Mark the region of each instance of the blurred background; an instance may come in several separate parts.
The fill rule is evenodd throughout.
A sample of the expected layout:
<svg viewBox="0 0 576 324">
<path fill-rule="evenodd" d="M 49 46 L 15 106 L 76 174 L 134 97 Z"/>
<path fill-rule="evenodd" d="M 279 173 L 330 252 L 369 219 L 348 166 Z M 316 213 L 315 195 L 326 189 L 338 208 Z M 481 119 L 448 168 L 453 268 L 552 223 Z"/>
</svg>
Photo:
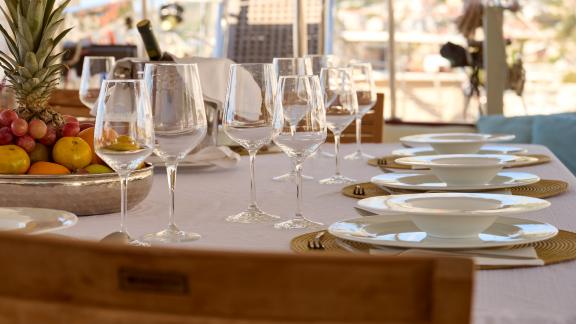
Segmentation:
<svg viewBox="0 0 576 324">
<path fill-rule="evenodd" d="M 67 25 L 76 27 L 64 45 L 72 50 L 67 60 L 77 65 L 84 48 L 96 45 L 133 45 L 126 48 L 127 53 L 145 56 L 135 24 L 143 18 L 150 19 L 162 49 L 178 56 L 227 57 L 238 62 L 270 61 L 273 56 L 292 56 L 292 31 L 294 0 L 124 0 L 73 0 L 67 11 Z M 467 103 L 473 66 L 456 66 L 440 54 L 442 47 L 449 43 L 471 50 L 470 40 L 482 38 L 482 28 L 465 37 L 457 23 L 471 1 L 455 0 L 391 0 L 393 4 L 395 23 L 396 110 L 385 108 L 385 118 L 405 122 L 468 124 L 474 123 L 482 112 L 483 97 L 482 90 Z M 523 88 L 507 90 L 504 96 L 504 116 L 544 114 L 576 111 L 576 45 L 576 0 L 531 0 L 519 2 L 520 10 L 505 10 L 504 15 L 504 34 L 506 41 L 506 60 L 510 67 L 521 61 L 523 69 Z M 382 0 L 307 0 L 304 11 L 308 30 L 308 53 L 316 53 L 321 50 L 338 55 L 346 60 L 357 59 L 371 62 L 377 72 L 377 83 L 381 91 L 388 95 L 389 87 L 389 2 Z M 71 69 L 62 87 L 78 88 L 79 72 Z M 322 17 L 327 17 L 325 39 L 321 38 L 320 30 Z M 481 84 L 483 73 L 481 69 L 475 74 Z M 323 16 L 322 4 L 327 5 L 328 14 Z"/>
</svg>

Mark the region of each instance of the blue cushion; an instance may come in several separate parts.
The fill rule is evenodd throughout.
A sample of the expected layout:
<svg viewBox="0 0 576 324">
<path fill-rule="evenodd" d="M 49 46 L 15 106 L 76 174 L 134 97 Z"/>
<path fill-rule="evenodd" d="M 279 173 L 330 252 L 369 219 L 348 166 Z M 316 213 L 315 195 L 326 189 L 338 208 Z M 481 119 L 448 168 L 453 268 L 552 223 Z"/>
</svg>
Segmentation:
<svg viewBox="0 0 576 324">
<path fill-rule="evenodd" d="M 512 134 L 516 135 L 516 138 L 509 143 L 532 143 L 532 136 L 534 116 L 505 117 L 500 115 L 490 115 L 488 116 L 481 116 L 476 125 L 480 133 L 489 133 Z"/>
<path fill-rule="evenodd" d="M 537 116 L 534 118 L 532 134 L 533 134 L 533 143 L 544 145 L 550 149 L 568 168 L 572 173 L 576 174 L 576 145 L 574 144 L 576 140 L 576 113 L 569 113 L 567 114 L 560 114 L 544 116 Z"/>
</svg>

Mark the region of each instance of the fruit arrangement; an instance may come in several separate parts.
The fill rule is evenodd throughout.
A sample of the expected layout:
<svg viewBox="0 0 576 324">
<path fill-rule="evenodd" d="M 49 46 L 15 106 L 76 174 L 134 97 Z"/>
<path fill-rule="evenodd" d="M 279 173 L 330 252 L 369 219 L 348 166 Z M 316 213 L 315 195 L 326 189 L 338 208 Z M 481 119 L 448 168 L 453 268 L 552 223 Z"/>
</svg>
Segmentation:
<svg viewBox="0 0 576 324">
<path fill-rule="evenodd" d="M 23 174 L 44 175 L 67 174 L 75 173 L 80 174 L 95 174 L 113 172 L 95 153 L 93 145 L 94 127 L 90 124 L 80 124 L 76 118 L 71 116 L 62 116 L 65 122 L 61 128 L 57 129 L 51 125 L 47 125 L 43 120 L 33 119 L 28 122 L 11 109 L 2 109 L 0 113 L 0 174 Z"/>
</svg>

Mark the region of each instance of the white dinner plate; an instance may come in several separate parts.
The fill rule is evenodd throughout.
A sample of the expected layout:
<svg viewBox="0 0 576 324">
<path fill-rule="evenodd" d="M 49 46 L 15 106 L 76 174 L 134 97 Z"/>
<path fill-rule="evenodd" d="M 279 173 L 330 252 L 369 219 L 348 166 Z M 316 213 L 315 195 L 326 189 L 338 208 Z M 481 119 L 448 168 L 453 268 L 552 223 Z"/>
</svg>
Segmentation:
<svg viewBox="0 0 576 324">
<path fill-rule="evenodd" d="M 12 231 L 21 232 L 29 234 L 37 234 L 49 232 L 70 227 L 76 224 L 77 220 L 77 216 L 72 213 L 60 210 L 36 208 L 18 207 L 4 207 L 0 209 L 0 231 Z"/>
<path fill-rule="evenodd" d="M 408 194 L 398 195 L 378 196 L 362 199 L 357 202 L 358 206 L 366 210 L 372 211 L 379 214 L 384 213 L 420 213 L 444 215 L 457 214 L 473 215 L 478 214 L 482 215 L 497 214 L 501 216 L 506 215 L 529 212 L 539 210 L 550 206 L 550 202 L 541 199 L 523 196 L 491 193 L 420 193 L 418 194 Z M 425 200 L 431 200 L 427 205 L 438 206 L 438 208 L 423 207 L 421 202 Z M 465 206 L 461 203 L 470 203 Z M 459 202 L 456 198 L 461 198 Z"/>
<path fill-rule="evenodd" d="M 527 153 L 527 150 L 524 148 L 509 146 L 491 145 L 485 145 L 479 150 L 478 154 L 520 154 Z M 419 146 L 421 147 L 405 148 L 392 151 L 392 155 L 400 157 L 409 156 L 413 156 L 432 155 L 437 154 L 432 147 L 428 146 Z"/>
<path fill-rule="evenodd" d="M 533 174 L 520 172 L 499 172 L 489 183 L 482 185 L 448 185 L 444 182 L 440 180 L 433 174 L 409 173 L 387 173 L 376 176 L 371 179 L 371 182 L 381 187 L 385 187 L 401 189 L 420 190 L 466 191 L 499 189 L 516 187 L 531 184 L 540 181 L 539 177 Z"/>
<path fill-rule="evenodd" d="M 493 225 L 474 238 L 454 239 L 446 239 L 431 237 L 417 228 L 406 215 L 385 215 L 358 218 L 334 223 L 328 229 L 329 233 L 341 239 L 376 245 L 406 248 L 437 249 L 471 249 L 499 247 L 537 242 L 554 237 L 558 232 L 557 228 L 549 224 L 537 221 L 510 217 L 499 217 Z"/>
<path fill-rule="evenodd" d="M 451 154 L 447 155 L 425 155 L 396 158 L 395 162 L 399 164 L 412 166 L 420 168 L 431 168 L 436 166 L 440 167 L 461 168 L 466 168 L 479 167 L 477 168 L 496 166 L 509 166 L 517 164 L 533 163 L 539 160 L 533 157 L 512 155 L 494 154 Z"/>
<path fill-rule="evenodd" d="M 477 153 L 485 144 L 495 142 L 515 139 L 515 135 L 503 134 L 489 134 L 467 133 L 441 133 L 439 134 L 422 134 L 402 137 L 400 141 L 406 145 L 412 146 L 417 145 L 430 145 L 438 154 L 464 154 Z"/>
<path fill-rule="evenodd" d="M 515 135 L 509 134 L 492 134 L 470 133 L 434 133 L 432 134 L 422 134 L 406 136 L 400 139 L 401 142 L 409 145 L 412 144 L 423 144 L 446 143 L 485 143 L 514 140 Z"/>
</svg>

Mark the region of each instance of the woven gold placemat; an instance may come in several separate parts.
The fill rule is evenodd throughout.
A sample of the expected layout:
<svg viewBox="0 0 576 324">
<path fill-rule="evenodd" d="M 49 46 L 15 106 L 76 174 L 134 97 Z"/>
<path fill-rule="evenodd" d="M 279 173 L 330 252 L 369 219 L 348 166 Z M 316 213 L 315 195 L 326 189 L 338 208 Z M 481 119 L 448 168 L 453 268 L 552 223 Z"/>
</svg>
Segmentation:
<svg viewBox="0 0 576 324">
<path fill-rule="evenodd" d="M 412 169 L 412 167 L 408 165 L 404 165 L 396 163 L 395 160 L 402 157 L 400 156 L 393 156 L 392 155 L 368 160 L 368 164 L 372 166 L 385 168 L 396 169 Z M 549 156 L 540 154 L 522 154 L 522 156 L 534 157 L 538 161 L 523 163 L 519 163 L 509 167 L 509 168 L 522 167 L 532 166 L 547 163 L 551 161 L 551 159 Z"/>
<path fill-rule="evenodd" d="M 259 155 L 266 154 L 271 154 L 280 153 L 282 152 L 278 147 L 274 146 L 270 147 L 266 146 L 260 149 L 257 154 Z M 230 149 L 235 152 L 242 156 L 248 156 L 248 153 L 246 149 L 240 146 L 230 146 Z"/>
<path fill-rule="evenodd" d="M 568 190 L 568 183 L 560 180 L 544 180 L 528 185 L 510 188 L 511 194 L 531 197 L 536 198 L 547 198 L 562 194 Z M 389 193 L 372 183 L 369 182 L 365 183 L 360 183 L 351 185 L 344 187 L 341 191 L 343 195 L 354 198 L 361 199 L 377 196 L 389 195 Z M 390 189 L 397 193 L 401 194 L 420 193 L 425 191 L 414 190 Z M 354 190 L 359 186 L 364 190 L 359 190 L 362 194 L 358 194 L 358 190 Z M 484 192 L 489 193 L 491 190 L 485 190 Z"/>
<path fill-rule="evenodd" d="M 549 265 L 576 259 L 576 233 L 560 230 L 558 234 L 554 237 L 544 241 L 522 245 L 514 246 L 509 248 L 519 248 L 533 246 L 539 257 L 544 261 L 545 265 Z M 370 245 L 368 244 L 345 240 L 341 240 L 350 248 L 347 249 L 338 244 L 339 239 L 326 232 L 321 240 L 324 246 L 324 250 L 310 250 L 307 243 L 314 238 L 318 232 L 313 232 L 300 235 L 292 239 L 291 244 L 292 251 L 299 253 L 328 253 L 337 254 L 360 253 L 369 253 Z M 478 268 L 482 270 L 501 269 L 531 267 L 533 266 L 479 266 Z"/>
</svg>

